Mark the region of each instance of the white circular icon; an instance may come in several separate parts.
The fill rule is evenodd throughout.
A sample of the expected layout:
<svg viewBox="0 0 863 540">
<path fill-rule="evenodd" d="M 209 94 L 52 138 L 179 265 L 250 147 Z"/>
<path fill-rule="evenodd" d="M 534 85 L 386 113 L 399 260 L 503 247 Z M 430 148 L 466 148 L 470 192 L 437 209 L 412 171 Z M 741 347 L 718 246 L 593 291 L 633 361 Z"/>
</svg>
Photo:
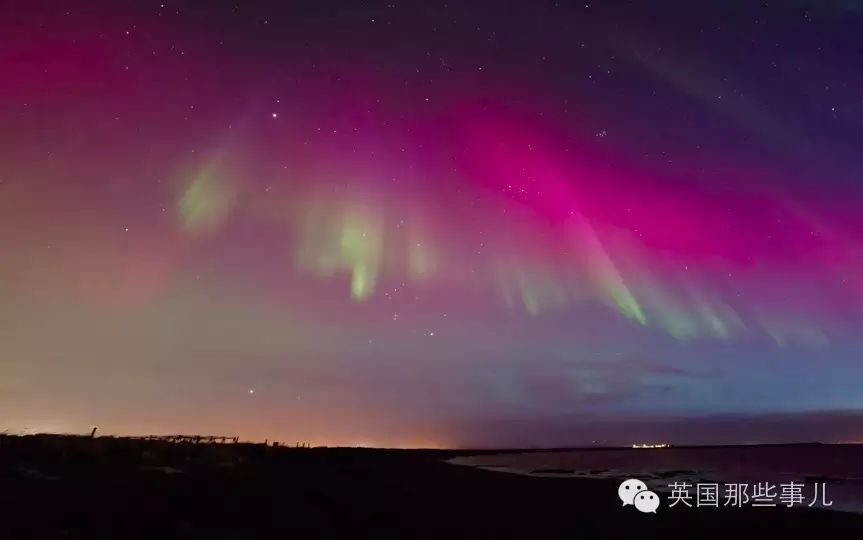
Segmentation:
<svg viewBox="0 0 863 540">
<path fill-rule="evenodd" d="M 634 499 L 634 505 L 641 513 L 656 513 L 657 508 L 659 507 L 660 501 L 659 496 L 655 493 L 645 489 L 637 494 Z"/>
<path fill-rule="evenodd" d="M 637 479 L 627 479 L 621 483 L 618 489 L 618 494 L 624 506 L 629 504 L 633 504 L 634 497 L 640 492 L 648 490 L 645 483 Z"/>
</svg>

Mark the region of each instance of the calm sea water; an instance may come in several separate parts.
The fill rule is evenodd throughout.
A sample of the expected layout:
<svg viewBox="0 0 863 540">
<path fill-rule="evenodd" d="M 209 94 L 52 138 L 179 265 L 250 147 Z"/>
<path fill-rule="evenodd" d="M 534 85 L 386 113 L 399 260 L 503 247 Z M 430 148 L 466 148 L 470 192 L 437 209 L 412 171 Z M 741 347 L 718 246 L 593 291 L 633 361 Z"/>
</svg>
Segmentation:
<svg viewBox="0 0 863 540">
<path fill-rule="evenodd" d="M 453 464 L 471 466 L 510 473 L 556 477 L 620 479 L 635 477 L 645 481 L 651 490 L 668 493 L 673 482 L 730 484 L 737 483 L 754 484 L 768 482 L 776 486 L 776 504 L 780 504 L 778 495 L 783 483 L 795 482 L 804 484 L 803 492 L 805 500 L 801 507 L 808 507 L 814 496 L 814 484 L 825 484 L 827 499 L 833 503 L 828 509 L 863 513 L 863 445 L 814 445 L 806 445 L 640 449 L 590 449 L 566 451 L 507 453 L 458 457 L 449 461 Z M 820 499 L 813 506 L 822 507 Z"/>
</svg>

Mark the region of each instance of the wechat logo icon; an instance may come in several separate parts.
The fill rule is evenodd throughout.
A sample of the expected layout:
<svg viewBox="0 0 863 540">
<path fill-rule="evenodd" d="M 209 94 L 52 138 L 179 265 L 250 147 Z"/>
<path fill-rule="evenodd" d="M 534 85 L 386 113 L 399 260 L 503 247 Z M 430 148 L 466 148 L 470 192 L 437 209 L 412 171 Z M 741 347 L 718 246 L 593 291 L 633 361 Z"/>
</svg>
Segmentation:
<svg viewBox="0 0 863 540">
<path fill-rule="evenodd" d="M 624 506 L 632 505 L 638 510 L 643 513 L 656 513 L 660 503 L 659 496 L 654 492 L 648 490 L 646 484 L 640 480 L 636 479 L 626 479 L 618 486 L 618 495 Z"/>
</svg>

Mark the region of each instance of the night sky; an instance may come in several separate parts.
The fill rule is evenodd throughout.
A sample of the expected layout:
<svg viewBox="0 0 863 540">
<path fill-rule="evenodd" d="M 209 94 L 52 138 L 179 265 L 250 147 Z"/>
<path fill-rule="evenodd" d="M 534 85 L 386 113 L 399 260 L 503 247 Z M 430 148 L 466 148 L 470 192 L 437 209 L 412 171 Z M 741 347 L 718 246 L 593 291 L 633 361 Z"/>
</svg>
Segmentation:
<svg viewBox="0 0 863 540">
<path fill-rule="evenodd" d="M 431 446 L 627 443 L 666 438 L 744 442 L 756 437 L 809 440 L 817 434 L 837 440 L 863 439 L 863 269 L 863 9 L 852 1 L 720 2 L 429 2 L 5 1 L 0 9 L 0 430 L 80 432 L 94 425 L 107 434 L 200 433 L 317 444 Z M 734 418 L 753 430 L 772 425 L 769 435 L 741 435 Z"/>
</svg>

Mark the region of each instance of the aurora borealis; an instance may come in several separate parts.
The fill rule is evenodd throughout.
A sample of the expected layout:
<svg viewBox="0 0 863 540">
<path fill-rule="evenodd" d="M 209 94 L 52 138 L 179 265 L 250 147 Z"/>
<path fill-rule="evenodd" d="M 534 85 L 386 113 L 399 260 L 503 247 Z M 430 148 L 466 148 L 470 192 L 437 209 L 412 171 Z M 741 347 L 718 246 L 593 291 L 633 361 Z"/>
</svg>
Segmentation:
<svg viewBox="0 0 863 540">
<path fill-rule="evenodd" d="M 93 425 L 108 433 L 214 433 L 325 444 L 417 445 L 630 443 L 627 433 L 590 425 L 638 420 L 649 437 L 651 422 L 719 415 L 852 415 L 863 408 L 863 189 L 859 181 L 863 98 L 861 12 L 851 2 L 689 3 L 450 2 L 10 2 L 0 3 L 0 244 L 3 248 L 0 266 L 0 403 L 8 430 L 82 431 Z M 863 439 L 863 434 L 841 426 L 828 436 Z M 806 440 L 806 430 L 782 435 Z"/>
</svg>

